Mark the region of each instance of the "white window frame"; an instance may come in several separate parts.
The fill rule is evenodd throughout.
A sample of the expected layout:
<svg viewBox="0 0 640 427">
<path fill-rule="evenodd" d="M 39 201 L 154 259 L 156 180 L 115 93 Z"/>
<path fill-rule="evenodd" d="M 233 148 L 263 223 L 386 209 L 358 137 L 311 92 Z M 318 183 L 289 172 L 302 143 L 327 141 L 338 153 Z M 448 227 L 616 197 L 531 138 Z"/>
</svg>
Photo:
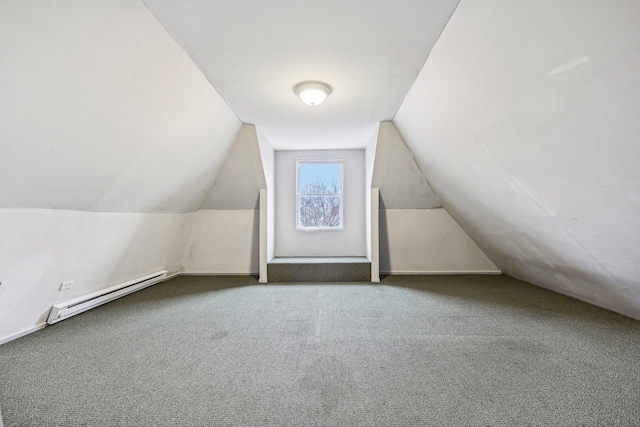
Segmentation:
<svg viewBox="0 0 640 427">
<path fill-rule="evenodd" d="M 296 213 L 295 217 L 296 225 L 296 230 L 303 231 L 335 231 L 344 229 L 344 173 L 343 158 L 298 158 L 296 161 Z M 304 227 L 300 225 L 299 217 L 300 213 L 300 196 L 337 196 L 340 200 L 340 227 Z M 340 164 L 340 193 L 328 193 L 324 194 L 314 193 L 315 194 L 299 193 L 299 168 L 301 164 L 312 164 L 314 163 L 325 163 Z"/>
</svg>

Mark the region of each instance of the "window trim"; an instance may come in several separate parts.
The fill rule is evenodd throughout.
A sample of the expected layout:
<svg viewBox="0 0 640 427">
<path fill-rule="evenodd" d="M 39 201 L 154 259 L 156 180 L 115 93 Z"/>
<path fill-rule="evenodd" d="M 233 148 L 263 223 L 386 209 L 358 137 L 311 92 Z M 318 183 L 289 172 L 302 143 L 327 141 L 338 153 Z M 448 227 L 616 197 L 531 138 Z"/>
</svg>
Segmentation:
<svg viewBox="0 0 640 427">
<path fill-rule="evenodd" d="M 315 231 L 335 231 L 344 230 L 344 158 L 296 158 L 296 214 L 295 216 L 296 230 L 308 232 Z M 300 212 L 300 196 L 338 196 L 340 199 L 340 227 L 306 227 L 300 226 L 300 222 L 299 218 Z M 315 163 L 325 163 L 340 164 L 340 193 L 332 193 L 320 194 L 316 193 L 312 194 L 299 192 L 299 170 L 300 164 L 312 164 Z"/>
</svg>

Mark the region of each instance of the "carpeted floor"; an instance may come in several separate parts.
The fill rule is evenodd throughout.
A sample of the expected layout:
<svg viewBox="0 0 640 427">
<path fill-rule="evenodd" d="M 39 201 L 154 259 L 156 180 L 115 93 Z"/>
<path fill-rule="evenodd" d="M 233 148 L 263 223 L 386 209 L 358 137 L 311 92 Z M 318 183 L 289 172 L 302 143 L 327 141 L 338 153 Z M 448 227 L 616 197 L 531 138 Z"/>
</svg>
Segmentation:
<svg viewBox="0 0 640 427">
<path fill-rule="evenodd" d="M 0 404 L 5 426 L 417 426 L 640 426 L 640 322 L 568 298 L 503 276 L 433 276 L 429 277 L 388 277 L 380 284 L 259 284 L 251 277 L 180 277 L 131 295 L 0 347 Z"/>
</svg>

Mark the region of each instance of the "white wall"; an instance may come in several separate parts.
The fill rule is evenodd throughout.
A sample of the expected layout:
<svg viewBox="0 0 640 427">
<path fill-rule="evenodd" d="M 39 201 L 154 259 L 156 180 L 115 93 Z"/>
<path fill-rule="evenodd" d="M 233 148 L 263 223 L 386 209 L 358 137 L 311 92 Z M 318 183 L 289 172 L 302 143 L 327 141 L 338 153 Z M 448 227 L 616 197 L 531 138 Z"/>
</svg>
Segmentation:
<svg viewBox="0 0 640 427">
<path fill-rule="evenodd" d="M 142 2 L 125 0 L 61 1 L 0 1 L 0 196 L 0 340 L 40 324 L 55 301 L 90 292 L 161 269 L 178 272 L 190 225 L 191 211 L 197 209 L 215 179 L 218 170 L 241 124 L 187 55 L 158 22 Z M 76 280 L 72 290 L 59 293 L 58 288 L 62 280 Z"/>
<path fill-rule="evenodd" d="M 367 148 L 367 156 L 371 156 L 374 150 L 375 161 L 369 159 L 373 167 L 370 178 L 371 186 L 380 189 L 379 230 L 379 254 L 380 272 L 386 274 L 443 274 L 466 273 L 500 273 L 496 266 L 489 260 L 469 237 L 441 206 L 439 201 L 392 122 L 380 122 L 376 143 Z"/>
<path fill-rule="evenodd" d="M 267 261 L 272 260 L 275 256 L 275 151 L 269 140 L 263 135 L 258 127 L 257 133 L 263 169 L 267 190 Z"/>
<path fill-rule="evenodd" d="M 185 49 L 244 122 L 262 124 L 262 132 L 277 150 L 323 149 L 364 149 L 378 121 L 392 117 L 414 80 L 430 50 L 459 0 L 405 0 L 401 2 L 361 0 L 337 1 L 289 0 L 267 1 L 231 1 L 143 0 Z M 291 91 L 295 84 L 306 79 L 326 79 L 334 89 L 324 108 L 307 109 Z"/>
<path fill-rule="evenodd" d="M 380 209 L 380 273 L 411 274 L 500 273 L 499 269 L 492 263 L 444 209 Z"/>
<path fill-rule="evenodd" d="M 640 263 L 637 255 L 640 247 L 640 183 L 637 164 L 640 157 L 640 79 L 640 2 L 632 0 L 591 1 L 541 1 L 463 0 L 441 35 L 416 82 L 396 116 L 394 122 L 447 211 L 501 270 L 510 275 L 640 319 Z"/>
<path fill-rule="evenodd" d="M 260 189 L 266 188 L 265 175 L 263 169 L 259 144 L 255 125 L 243 124 L 225 158 L 213 184 L 201 205 L 200 209 L 228 209 L 232 210 L 245 209 L 256 209 L 258 201 Z"/>
<path fill-rule="evenodd" d="M 186 212 L 195 210 L 214 181 L 216 173 L 240 126 L 238 120 L 195 65 L 140 1 L 119 0 L 22 2 L 9 0 L 0 2 L 0 90 L 0 133 L 3 139 L 0 151 L 0 202 L 0 207 L 54 208 L 93 211 L 147 212 Z"/>
<path fill-rule="evenodd" d="M 380 122 L 378 137 L 375 153 L 375 167 L 373 171 L 371 187 L 380 188 L 380 207 L 388 209 L 431 209 L 441 207 L 441 203 L 427 181 L 424 175 L 416 163 L 412 154 L 407 148 L 396 128 L 392 122 Z"/>
<path fill-rule="evenodd" d="M 63 301 L 163 269 L 175 274 L 180 270 L 181 260 L 193 214 L 100 213 L 44 209 L 0 209 L 0 340 L 29 329 L 45 322 L 53 304 Z M 75 281 L 71 290 L 59 291 L 60 283 L 69 280 Z"/>
<path fill-rule="evenodd" d="M 372 231 L 371 192 L 373 175 L 375 164 L 379 126 L 365 149 L 365 222 L 366 244 L 366 255 L 369 260 L 373 262 L 372 243 Z"/>
<path fill-rule="evenodd" d="M 187 274 L 257 274 L 259 270 L 259 210 L 200 210 L 195 213 L 193 228 L 185 252 L 183 263 L 183 272 Z"/>
<path fill-rule="evenodd" d="M 365 150 L 310 150 L 308 151 L 275 151 L 275 158 L 275 255 L 280 257 L 313 256 L 366 256 L 365 215 Z M 343 158 L 343 230 L 335 230 L 308 232 L 296 229 L 296 162 L 298 158 L 310 159 L 317 158 Z"/>
<path fill-rule="evenodd" d="M 273 187 L 273 151 L 265 140 L 260 141 L 255 125 L 243 124 L 232 146 L 228 152 L 212 187 L 205 198 L 200 209 L 195 214 L 183 262 L 183 272 L 187 274 L 257 274 L 259 270 L 259 192 L 269 184 Z M 263 162 L 267 165 L 268 169 L 263 168 Z"/>
</svg>

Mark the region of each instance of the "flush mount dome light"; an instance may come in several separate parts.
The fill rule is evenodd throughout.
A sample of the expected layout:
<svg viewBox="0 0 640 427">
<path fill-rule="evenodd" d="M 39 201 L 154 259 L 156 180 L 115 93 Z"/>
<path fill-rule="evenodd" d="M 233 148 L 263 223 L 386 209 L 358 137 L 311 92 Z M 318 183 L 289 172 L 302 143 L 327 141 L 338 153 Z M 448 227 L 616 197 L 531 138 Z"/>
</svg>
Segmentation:
<svg viewBox="0 0 640 427">
<path fill-rule="evenodd" d="M 331 87 L 325 83 L 314 81 L 308 81 L 302 82 L 294 86 L 294 93 L 299 96 L 304 103 L 313 106 L 321 104 L 332 91 Z"/>
</svg>

